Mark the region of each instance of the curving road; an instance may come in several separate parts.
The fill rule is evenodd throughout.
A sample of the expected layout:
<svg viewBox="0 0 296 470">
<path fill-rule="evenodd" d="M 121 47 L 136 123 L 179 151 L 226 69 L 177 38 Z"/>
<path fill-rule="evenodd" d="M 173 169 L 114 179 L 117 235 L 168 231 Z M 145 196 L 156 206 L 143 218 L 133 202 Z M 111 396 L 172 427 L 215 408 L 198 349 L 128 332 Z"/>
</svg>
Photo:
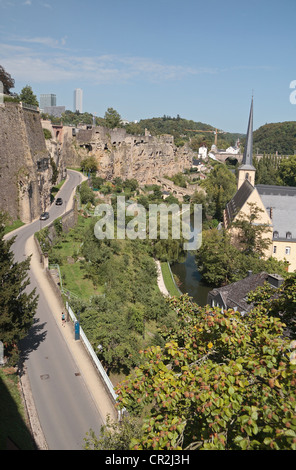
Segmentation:
<svg viewBox="0 0 296 470">
<path fill-rule="evenodd" d="M 38 308 L 34 319 L 34 323 L 27 338 L 22 342 L 22 351 L 29 380 L 40 424 L 49 450 L 82 450 L 86 433 L 92 428 L 98 436 L 103 420 L 90 393 L 64 339 L 62 331 L 53 315 L 51 306 L 43 286 L 31 266 L 30 273 L 31 284 L 28 289 L 32 290 L 35 286 L 39 297 Z M 70 201 L 74 189 L 82 180 L 82 175 L 72 170 L 68 170 L 68 176 L 59 193 L 64 202 L 62 206 L 52 205 L 49 210 L 50 216 L 48 220 L 44 221 L 37 220 L 28 225 L 22 227 L 14 233 L 17 237 L 12 247 L 16 261 L 24 260 L 26 253 L 26 244 L 35 232 L 47 225 L 66 211 L 65 201 Z"/>
</svg>

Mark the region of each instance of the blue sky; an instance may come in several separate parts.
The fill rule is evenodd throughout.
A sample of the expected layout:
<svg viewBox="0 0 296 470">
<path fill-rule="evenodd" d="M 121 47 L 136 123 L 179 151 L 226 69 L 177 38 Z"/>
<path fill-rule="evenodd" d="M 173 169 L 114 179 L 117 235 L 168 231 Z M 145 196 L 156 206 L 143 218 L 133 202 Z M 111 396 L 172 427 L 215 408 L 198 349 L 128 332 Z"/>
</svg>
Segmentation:
<svg viewBox="0 0 296 470">
<path fill-rule="evenodd" d="M 138 0 L 0 0 L 0 63 L 15 80 L 15 93 L 29 83 L 38 99 L 43 92 L 57 94 L 57 104 L 72 110 L 74 88 L 83 88 L 83 110 L 103 117 L 108 107 L 116 109 L 122 118 L 132 121 L 166 115 L 200 121 L 230 132 L 246 132 L 252 92 L 254 96 L 254 130 L 266 123 L 296 120 L 296 104 L 290 103 L 290 83 L 296 79 L 295 56 L 295 32 L 296 0 L 152 0 L 148 1 Z"/>
</svg>

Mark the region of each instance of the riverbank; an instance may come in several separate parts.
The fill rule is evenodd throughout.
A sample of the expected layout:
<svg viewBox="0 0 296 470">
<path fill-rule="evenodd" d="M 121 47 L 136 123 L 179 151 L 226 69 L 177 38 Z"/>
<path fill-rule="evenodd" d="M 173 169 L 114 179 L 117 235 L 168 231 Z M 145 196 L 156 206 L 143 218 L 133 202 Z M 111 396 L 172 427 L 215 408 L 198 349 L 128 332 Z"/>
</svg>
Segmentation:
<svg viewBox="0 0 296 470">
<path fill-rule="evenodd" d="M 213 287 L 208 286 L 202 282 L 202 278 L 196 267 L 195 258 L 191 253 L 188 253 L 186 259 L 183 263 L 176 263 L 171 265 L 171 270 L 173 274 L 177 276 L 177 277 L 180 282 L 179 288 L 182 293 L 185 294 L 187 293 L 192 298 L 194 302 L 203 307 L 207 304 L 207 299 L 208 293 Z"/>
</svg>

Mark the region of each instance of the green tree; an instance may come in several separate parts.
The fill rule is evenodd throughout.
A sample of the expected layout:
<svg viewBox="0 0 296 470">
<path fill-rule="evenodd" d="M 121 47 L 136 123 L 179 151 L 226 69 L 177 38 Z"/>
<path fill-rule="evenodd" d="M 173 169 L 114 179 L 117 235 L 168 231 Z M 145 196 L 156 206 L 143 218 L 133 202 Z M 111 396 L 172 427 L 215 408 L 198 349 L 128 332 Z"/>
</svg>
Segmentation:
<svg viewBox="0 0 296 470">
<path fill-rule="evenodd" d="M 196 263 L 199 271 L 203 279 L 207 284 L 216 286 L 217 287 L 240 279 L 242 275 L 240 269 L 240 251 L 232 245 L 230 237 L 226 231 L 215 229 L 203 231 L 201 248 L 196 252 Z"/>
<path fill-rule="evenodd" d="M 0 64 L 0 81 L 2 82 L 3 86 L 3 93 L 7 95 L 9 95 L 11 94 L 10 89 L 15 87 L 15 82 L 14 80 L 8 72 L 6 72 L 4 68 Z"/>
<path fill-rule="evenodd" d="M 104 115 L 105 123 L 105 124 L 108 128 L 113 129 L 120 126 L 121 118 L 121 117 L 117 111 L 112 108 L 108 108 Z"/>
<path fill-rule="evenodd" d="M 260 223 L 260 216 L 264 211 L 258 207 L 256 203 L 248 203 L 249 209 L 250 209 L 248 214 L 240 214 L 235 222 L 233 222 L 232 226 L 239 230 L 238 239 L 240 245 L 240 249 L 246 254 L 254 253 L 260 257 L 263 257 L 272 242 L 270 236 L 268 236 L 271 232 L 271 227 L 265 224 Z"/>
<path fill-rule="evenodd" d="M 140 438 L 142 433 L 141 426 L 141 422 L 136 418 L 124 416 L 119 422 L 111 420 L 110 416 L 108 414 L 106 424 L 101 427 L 99 439 L 92 430 L 88 433 L 85 439 L 85 450 L 117 450 L 115 451 L 129 450 L 129 447 L 131 439 L 136 437 Z"/>
<path fill-rule="evenodd" d="M 81 203 L 84 204 L 88 203 L 89 202 L 93 204 L 94 204 L 95 198 L 93 191 L 88 185 L 87 181 L 84 181 L 80 186 L 80 193 Z"/>
<path fill-rule="evenodd" d="M 290 186 L 296 186 L 296 155 L 294 155 L 284 159 L 281 159 L 278 168 L 278 175 L 280 184 Z"/>
<path fill-rule="evenodd" d="M 295 339 L 296 337 L 296 324 L 295 319 L 296 303 L 295 274 L 289 274 L 284 282 L 276 292 L 272 286 L 268 284 L 258 288 L 253 292 L 248 295 L 248 300 L 256 306 L 259 306 L 266 309 L 271 315 L 280 319 L 287 326 L 290 336 Z"/>
<path fill-rule="evenodd" d="M 121 178 L 120 177 L 116 177 L 113 182 L 113 183 L 115 186 L 115 192 L 119 193 L 122 192 L 123 186 L 123 182 Z"/>
<path fill-rule="evenodd" d="M 206 195 L 207 203 L 206 205 L 207 209 L 207 216 L 210 216 L 221 221 L 222 220 L 223 210 L 228 202 L 229 202 L 235 193 L 237 188 L 237 185 L 235 176 L 225 165 L 217 164 L 210 173 L 208 177 L 201 183 L 201 187 L 205 189 L 207 196 Z"/>
<path fill-rule="evenodd" d="M 187 187 L 186 178 L 183 173 L 178 173 L 170 177 L 168 176 L 164 176 L 168 179 L 172 181 L 176 185 L 185 188 Z"/>
<path fill-rule="evenodd" d="M 94 156 L 90 156 L 82 160 L 80 165 L 82 170 L 88 173 L 90 172 L 95 174 L 97 170 L 97 162 Z"/>
<path fill-rule="evenodd" d="M 20 101 L 30 105 L 39 106 L 39 104 L 36 95 L 34 94 L 32 89 L 31 86 L 27 85 L 21 90 L 20 96 L 19 94 Z"/>
<path fill-rule="evenodd" d="M 55 162 L 51 156 L 50 161 L 50 162 L 52 169 L 52 177 L 51 181 L 53 185 L 56 184 L 58 178 L 58 174 L 59 174 L 57 166 Z"/>
<path fill-rule="evenodd" d="M 169 235 L 169 239 L 158 240 L 154 243 L 153 247 L 153 251 L 156 258 L 161 261 L 167 261 L 171 263 L 179 261 L 180 259 L 184 257 L 184 252 L 183 247 L 184 239 L 172 239 Z"/>
<path fill-rule="evenodd" d="M 295 140 L 296 125 L 295 121 L 285 121 L 287 122 L 273 123 L 267 124 L 254 131 L 253 137 L 254 149 L 257 150 L 259 149 L 260 153 L 275 154 L 277 151 L 279 155 L 293 155 L 296 149 L 296 138 Z"/>
<path fill-rule="evenodd" d="M 94 172 L 91 176 L 91 180 L 93 188 L 96 189 L 100 189 L 102 185 L 103 185 L 105 180 L 101 177 L 96 176 L 96 175 Z"/>
<path fill-rule="evenodd" d="M 279 158 L 274 156 L 264 156 L 260 159 L 253 157 L 253 163 L 256 169 L 255 180 L 256 184 L 272 184 L 270 185 L 279 184 L 284 184 L 279 182 L 278 172 Z"/>
<path fill-rule="evenodd" d="M 177 314 L 177 322 L 167 335 L 164 347 L 153 346 L 142 351 L 142 363 L 117 388 L 119 409 L 125 407 L 130 414 L 143 419 L 142 436 L 132 439 L 130 445 L 131 449 L 152 450 L 202 449 L 209 450 L 296 450 L 296 422 L 295 417 L 296 385 L 296 344 L 282 335 L 285 325 L 269 314 L 268 310 L 259 304 L 249 315 L 242 317 L 239 312 L 229 310 L 222 312 L 219 308 L 199 307 L 191 302 L 186 295 L 178 299 L 172 299 L 171 303 Z M 294 291 L 296 286 L 294 278 Z"/>
<path fill-rule="evenodd" d="M 209 285 L 217 287 L 237 281 L 247 276 L 249 269 L 255 274 L 263 271 L 270 272 L 275 272 L 286 277 L 286 266 L 284 262 L 279 261 L 272 257 L 266 259 L 261 256 L 261 251 L 267 242 L 263 238 L 262 245 L 257 233 L 259 232 L 255 231 L 255 245 L 253 245 L 254 241 L 254 235 L 252 230 L 249 236 L 249 226 L 247 226 L 246 236 L 250 238 L 245 240 L 242 235 L 242 246 L 234 246 L 229 232 L 215 228 L 204 230 L 202 238 L 202 246 L 196 253 L 196 263 L 199 271 L 205 283 Z"/>
<path fill-rule="evenodd" d="M 159 341 L 154 333 L 146 336 L 146 326 L 152 321 L 158 324 L 165 322 L 170 325 L 170 315 L 169 308 L 162 295 L 157 288 L 157 275 L 155 263 L 152 257 L 152 250 L 150 244 L 145 240 L 98 240 L 94 234 L 95 219 L 84 234 L 81 253 L 85 258 L 88 274 L 95 285 L 105 285 L 104 296 L 92 299 L 89 303 L 77 307 L 81 312 L 81 320 L 83 328 L 92 344 L 97 348 L 98 343 L 103 347 L 99 356 L 107 371 L 113 372 L 123 370 L 127 373 L 139 363 L 139 351 L 145 335 L 145 342 Z"/>
<path fill-rule="evenodd" d="M 123 186 L 124 190 L 131 192 L 135 192 L 138 188 L 138 181 L 134 178 L 130 179 L 128 179 L 123 182 Z"/>
<path fill-rule="evenodd" d="M 16 237 L 13 237 L 9 240 L 4 240 L 4 217 L 0 213 L 0 303 L 1 307 L 0 314 L 0 338 L 4 345 L 5 353 L 11 362 L 16 363 L 18 358 L 19 350 L 19 343 L 27 334 L 33 322 L 33 318 L 36 311 L 38 298 L 35 294 L 35 289 L 28 293 L 27 288 L 30 283 L 28 276 L 30 261 L 30 257 L 20 263 L 14 262 L 14 255 L 11 249 Z"/>
<path fill-rule="evenodd" d="M 43 129 L 44 136 L 46 140 L 52 139 L 52 136 L 51 132 L 47 129 Z"/>
</svg>

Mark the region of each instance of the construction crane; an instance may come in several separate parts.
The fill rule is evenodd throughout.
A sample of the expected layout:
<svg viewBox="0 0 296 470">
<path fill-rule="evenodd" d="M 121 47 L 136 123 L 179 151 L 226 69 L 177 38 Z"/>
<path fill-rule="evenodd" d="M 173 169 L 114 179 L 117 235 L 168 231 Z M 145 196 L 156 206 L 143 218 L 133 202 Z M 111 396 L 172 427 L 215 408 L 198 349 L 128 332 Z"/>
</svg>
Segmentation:
<svg viewBox="0 0 296 470">
<path fill-rule="evenodd" d="M 207 133 L 205 132 L 214 133 L 215 135 L 215 146 L 217 146 L 217 135 L 220 133 L 224 134 L 227 132 L 223 131 L 218 131 L 217 129 L 213 130 L 199 130 L 189 129 L 185 129 L 185 131 L 198 132 L 202 132 Z"/>
</svg>

